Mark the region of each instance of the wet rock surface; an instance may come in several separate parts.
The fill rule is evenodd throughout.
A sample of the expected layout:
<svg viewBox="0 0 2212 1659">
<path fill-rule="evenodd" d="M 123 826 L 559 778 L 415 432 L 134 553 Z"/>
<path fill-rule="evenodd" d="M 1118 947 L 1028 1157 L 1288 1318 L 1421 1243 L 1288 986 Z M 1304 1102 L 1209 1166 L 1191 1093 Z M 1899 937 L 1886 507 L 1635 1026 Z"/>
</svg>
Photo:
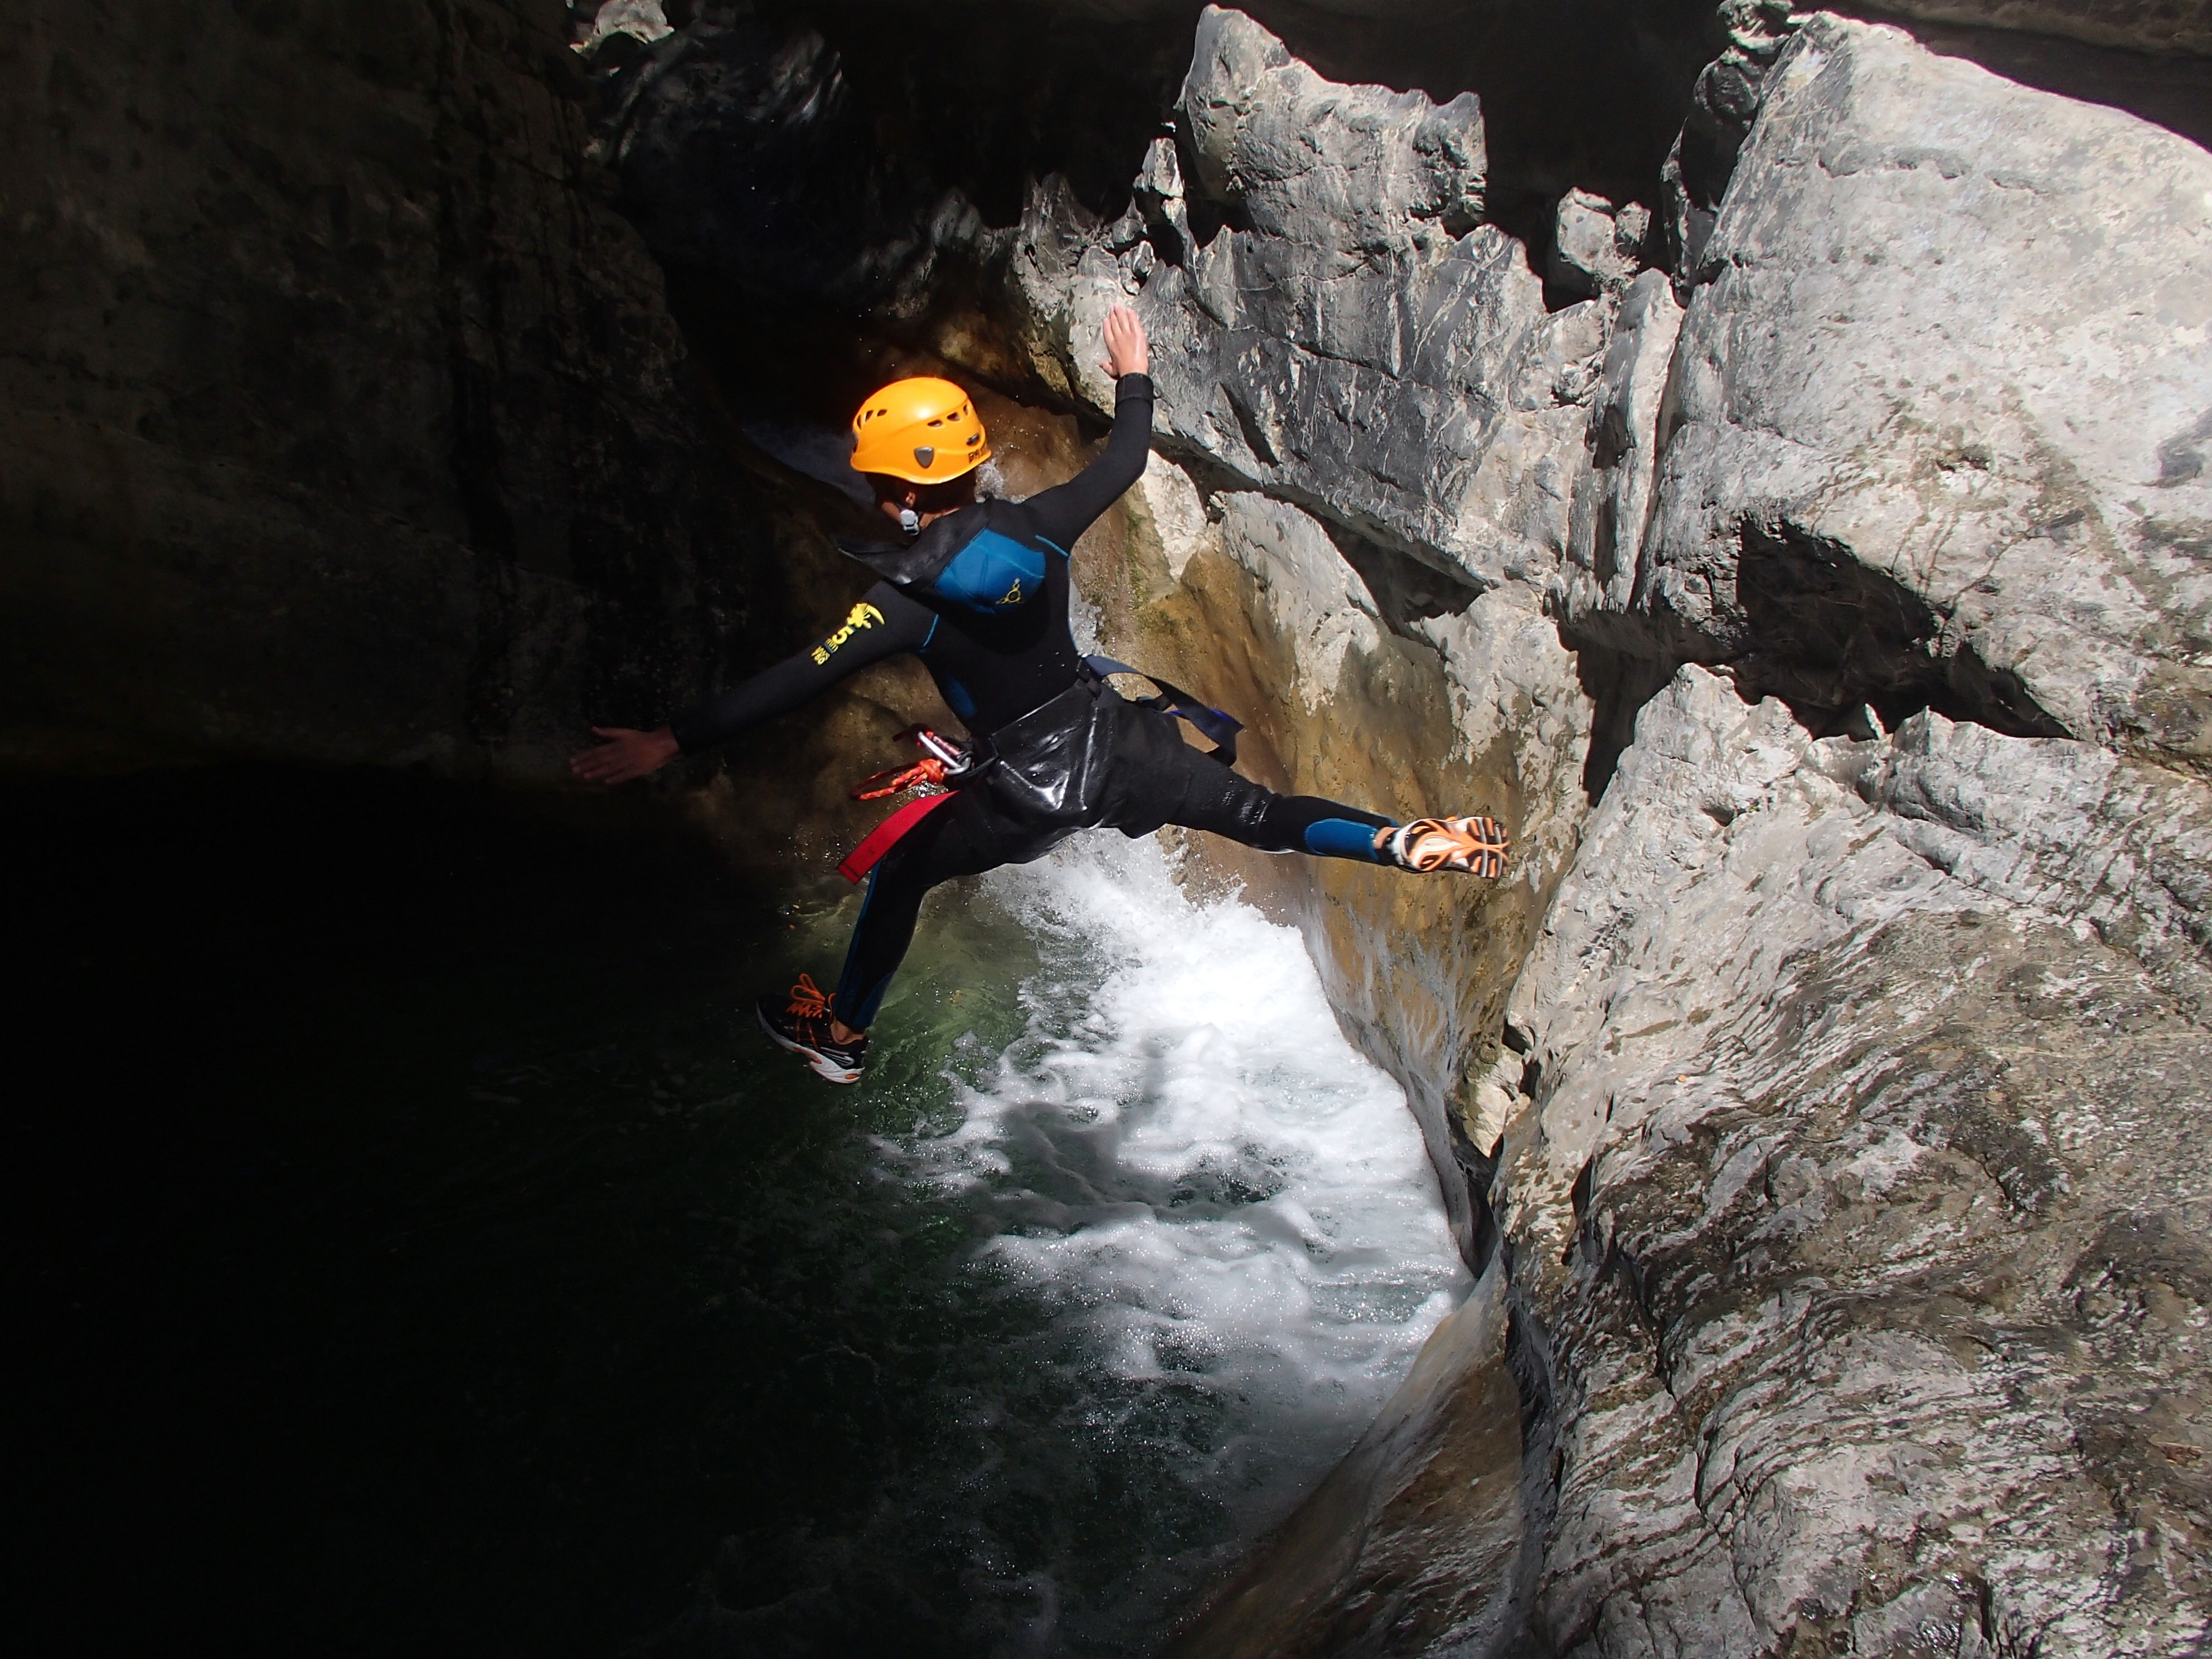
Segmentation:
<svg viewBox="0 0 2212 1659">
<path fill-rule="evenodd" d="M 1297 507 L 1249 489 L 1203 498 L 1182 471 L 1157 455 L 1121 537 L 1101 536 L 1078 551 L 1078 574 L 1102 599 L 1102 635 L 1115 654 L 1170 677 L 1245 720 L 1239 769 L 1276 788 L 1360 803 L 1399 818 L 1488 806 L 1514 823 L 1522 853 L 1517 869 L 1496 885 L 1425 881 L 1351 862 L 1272 858 L 1197 836 L 1188 845 L 1202 867 L 1237 880 L 1261 903 L 1301 925 L 1340 1018 L 1362 1048 L 1403 1083 L 1444 1180 L 1444 1199 L 1464 1249 L 1473 1252 L 1481 1222 L 1457 1162 L 1473 1099 L 1471 1063 L 1494 1047 L 1506 992 L 1573 847 L 1592 708 L 1568 652 L 1534 592 L 1517 585 L 1477 595 L 1407 558 L 1358 544 Z"/>
</svg>

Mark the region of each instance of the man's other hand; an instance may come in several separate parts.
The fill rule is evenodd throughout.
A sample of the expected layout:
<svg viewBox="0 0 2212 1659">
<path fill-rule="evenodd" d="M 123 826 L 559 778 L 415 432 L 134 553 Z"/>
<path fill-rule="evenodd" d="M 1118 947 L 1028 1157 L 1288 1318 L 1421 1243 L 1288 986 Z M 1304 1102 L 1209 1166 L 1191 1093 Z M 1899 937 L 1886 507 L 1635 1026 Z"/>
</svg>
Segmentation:
<svg viewBox="0 0 2212 1659">
<path fill-rule="evenodd" d="M 671 729 L 665 726 L 650 732 L 626 728 L 591 728 L 593 735 L 606 740 L 571 757 L 569 763 L 572 772 L 582 780 L 613 786 L 646 775 L 676 757 L 679 748 Z"/>
<path fill-rule="evenodd" d="M 1129 374 L 1149 374 L 1148 344 L 1143 325 L 1134 309 L 1124 304 L 1116 304 L 1107 313 L 1102 333 L 1108 359 L 1102 366 L 1115 380 Z"/>
</svg>

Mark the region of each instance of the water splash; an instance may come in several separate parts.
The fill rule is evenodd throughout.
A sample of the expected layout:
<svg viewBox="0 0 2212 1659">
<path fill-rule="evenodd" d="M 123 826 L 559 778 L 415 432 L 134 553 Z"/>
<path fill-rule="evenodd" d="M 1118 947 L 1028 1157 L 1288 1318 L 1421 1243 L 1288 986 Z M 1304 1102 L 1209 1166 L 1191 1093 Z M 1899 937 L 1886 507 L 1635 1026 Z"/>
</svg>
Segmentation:
<svg viewBox="0 0 2212 1659">
<path fill-rule="evenodd" d="M 1113 1583 L 1067 1583 L 1068 1560 L 1000 1583 L 994 1594 L 1028 1610 L 996 1632 L 995 1650 L 1108 1651 L 1193 1590 L 1289 1509 L 1370 1421 L 1432 1328 L 1468 1290 L 1417 1127 L 1396 1085 L 1346 1042 L 1297 934 L 1233 898 L 1202 903 L 1179 890 L 1158 842 L 1083 836 L 1038 865 L 997 872 L 984 884 L 1037 939 L 1042 966 L 1021 988 L 1026 1029 L 1005 1051 L 955 1065 L 956 1130 L 879 1142 L 887 1166 L 969 1213 L 982 1237 L 969 1271 L 1031 1310 L 1029 1334 L 1011 1337 L 991 1384 L 964 1401 L 968 1468 L 942 1470 L 981 1560 L 999 1554 L 992 1519 L 1013 1488 L 1040 1482 L 1079 1503 L 1118 1480 L 1142 1482 L 1131 1516 L 1153 1540 Z"/>
</svg>

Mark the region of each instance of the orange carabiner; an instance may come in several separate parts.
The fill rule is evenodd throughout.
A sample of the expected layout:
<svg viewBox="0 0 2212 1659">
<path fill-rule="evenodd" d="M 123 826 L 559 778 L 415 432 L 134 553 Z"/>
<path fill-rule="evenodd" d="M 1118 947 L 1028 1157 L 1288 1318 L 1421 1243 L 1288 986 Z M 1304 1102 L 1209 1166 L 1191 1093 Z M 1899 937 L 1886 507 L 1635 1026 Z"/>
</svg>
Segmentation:
<svg viewBox="0 0 2212 1659">
<path fill-rule="evenodd" d="M 851 793 L 851 798 L 858 802 L 882 799 L 921 784 L 943 784 L 948 773 L 945 763 L 933 756 L 925 757 L 910 768 L 897 771 L 887 770 L 872 774 Z"/>
</svg>

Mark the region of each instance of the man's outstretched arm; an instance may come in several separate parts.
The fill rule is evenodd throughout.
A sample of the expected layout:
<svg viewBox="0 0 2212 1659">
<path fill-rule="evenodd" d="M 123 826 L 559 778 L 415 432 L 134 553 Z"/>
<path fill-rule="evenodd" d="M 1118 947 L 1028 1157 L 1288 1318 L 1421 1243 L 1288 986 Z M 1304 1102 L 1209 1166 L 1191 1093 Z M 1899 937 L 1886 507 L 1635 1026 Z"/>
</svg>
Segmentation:
<svg viewBox="0 0 2212 1659">
<path fill-rule="evenodd" d="M 1142 475 L 1150 447 L 1154 390 L 1149 377 L 1149 348 L 1141 323 L 1133 307 L 1118 304 L 1107 313 L 1103 331 L 1107 358 L 1102 366 L 1116 381 L 1115 422 L 1103 451 L 1075 478 L 1032 496 L 1023 503 L 1036 532 L 1064 550 L 1072 550 L 1075 539 Z"/>
<path fill-rule="evenodd" d="M 854 606 L 842 623 L 818 643 L 673 717 L 668 724 L 653 731 L 592 727 L 602 743 L 570 758 L 571 772 L 584 781 L 614 785 L 646 775 L 680 754 L 696 753 L 799 706 L 862 667 L 902 652 L 918 651 L 925 641 L 933 614 L 879 582 Z"/>
</svg>

